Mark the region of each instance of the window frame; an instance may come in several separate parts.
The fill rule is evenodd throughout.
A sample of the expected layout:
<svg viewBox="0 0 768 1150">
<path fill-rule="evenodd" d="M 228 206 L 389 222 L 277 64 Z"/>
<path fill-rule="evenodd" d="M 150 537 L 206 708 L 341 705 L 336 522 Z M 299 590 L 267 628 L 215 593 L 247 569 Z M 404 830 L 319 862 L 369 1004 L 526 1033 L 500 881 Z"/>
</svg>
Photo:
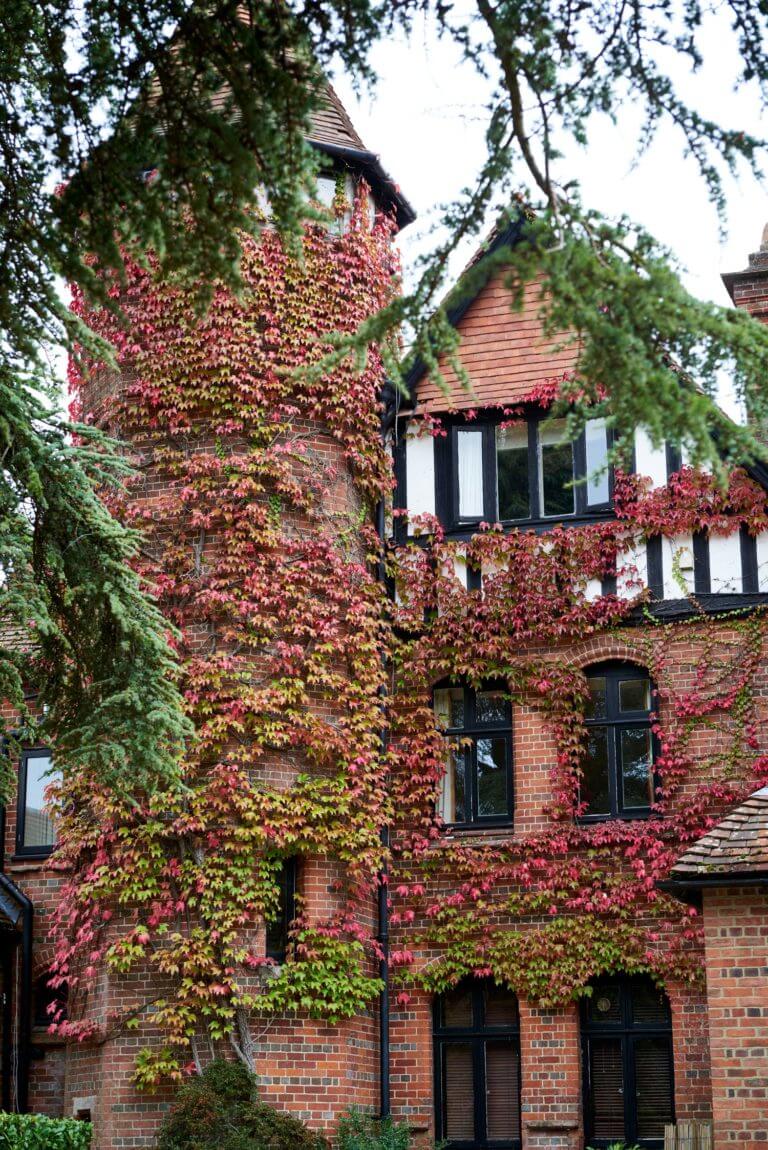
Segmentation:
<svg viewBox="0 0 768 1150">
<path fill-rule="evenodd" d="M 530 411 L 516 420 L 488 416 L 470 420 L 454 417 L 447 425 L 450 430 L 447 458 L 443 457 L 448 465 L 448 477 L 437 481 L 445 489 L 443 498 L 449 530 L 453 532 L 472 532 L 480 522 L 500 522 L 504 527 L 521 526 L 547 527 L 563 522 L 600 520 L 612 513 L 614 494 L 614 467 L 608 466 L 608 500 L 598 503 L 588 503 L 588 475 L 586 461 L 586 433 L 583 429 L 572 442 L 574 482 L 573 488 L 574 510 L 570 513 L 547 515 L 542 510 L 543 485 L 541 427 L 550 417 L 548 412 Z M 528 434 L 528 460 L 529 516 L 503 519 L 499 516 L 496 432 L 504 424 L 513 422 L 526 425 Z M 476 516 L 460 516 L 459 454 L 459 433 L 471 430 L 481 435 L 482 455 L 483 514 Z M 606 427 L 607 446 L 609 451 L 613 441 L 611 429 Z"/>
<path fill-rule="evenodd" d="M 435 1128 L 436 1141 L 455 1150 L 522 1150 L 522 1063 L 520 1033 L 519 1001 L 512 991 L 517 1007 L 516 1024 L 500 1026 L 486 1026 L 484 1018 L 484 992 L 489 986 L 496 985 L 491 979 L 471 979 L 462 980 L 452 991 L 460 991 L 464 986 L 472 992 L 472 1025 L 468 1027 L 450 1027 L 442 1025 L 442 1007 L 445 995 L 435 995 L 432 1006 Z M 488 1041 L 508 1043 L 517 1053 L 518 1090 L 520 1139 L 489 1139 L 486 1130 L 487 1118 L 485 1102 L 487 1091 L 485 1048 Z M 473 1140 L 448 1139 L 445 1134 L 445 1101 L 443 1086 L 443 1050 L 453 1044 L 471 1045 L 473 1078 L 472 1085 L 474 1133 Z M 485 1137 L 478 1137 L 479 1131 L 486 1131 Z"/>
<path fill-rule="evenodd" d="M 617 1136 L 605 1138 L 595 1136 L 593 1131 L 594 1119 L 592 1103 L 591 1039 L 617 1038 L 621 1043 L 622 1081 L 622 1095 L 624 1102 L 624 1138 L 629 1146 L 638 1145 L 647 1150 L 664 1150 L 664 1137 L 639 1139 L 637 1132 L 638 1121 L 635 1052 L 636 1040 L 650 1037 L 666 1040 L 668 1044 L 671 1103 L 671 1121 L 675 1121 L 674 1041 L 671 1007 L 668 996 L 664 993 L 667 1004 L 668 1017 L 665 1023 L 649 1023 L 635 1022 L 632 1016 L 632 992 L 643 980 L 652 984 L 652 980 L 642 977 L 618 976 L 614 978 L 606 977 L 594 981 L 592 995 L 582 999 L 580 1010 L 580 1035 L 582 1059 L 583 1107 L 584 1128 L 586 1143 L 598 1150 L 605 1150 L 617 1142 Z M 590 1018 L 589 1011 L 590 1002 L 595 1001 L 601 985 L 618 985 L 621 1022 L 600 1022 Z"/>
<path fill-rule="evenodd" d="M 265 956 L 280 966 L 285 961 L 290 949 L 289 929 L 291 924 L 296 917 L 297 909 L 297 881 L 298 865 L 296 856 L 290 856 L 282 860 L 281 875 L 281 897 L 283 877 L 285 884 L 285 905 L 278 905 L 278 914 L 273 918 L 265 921 Z M 270 928 L 279 929 L 285 940 L 284 945 L 276 946 L 270 943 Z"/>
<path fill-rule="evenodd" d="M 654 803 L 660 788 L 660 780 L 655 768 L 660 749 L 658 737 L 653 730 L 654 700 L 655 684 L 647 669 L 638 664 L 618 661 L 606 661 L 584 668 L 583 673 L 586 679 L 601 677 L 606 678 L 606 715 L 598 718 L 583 718 L 586 729 L 604 727 L 613 733 L 622 729 L 647 725 L 650 733 Z M 612 820 L 629 821 L 642 820 L 660 816 L 652 804 L 641 807 L 624 807 L 619 798 L 621 788 L 620 779 L 620 763 L 615 735 L 608 740 L 608 779 L 610 812 L 583 813 L 578 816 L 578 822 L 587 824 Z M 621 712 L 616 705 L 612 714 L 608 694 L 616 698 L 618 693 L 618 683 L 629 678 L 642 679 L 648 683 L 650 704 L 647 712 Z"/>
<path fill-rule="evenodd" d="M 509 827 L 514 825 L 514 764 L 512 700 L 507 683 L 493 679 L 476 689 L 463 682 L 441 681 L 433 686 L 432 697 L 433 709 L 435 693 L 442 689 L 462 690 L 464 694 L 464 708 L 465 724 L 460 728 L 451 727 L 439 728 L 448 748 L 452 739 L 472 740 L 471 747 L 464 747 L 464 753 L 468 752 L 467 795 L 469 806 L 469 818 L 459 821 L 450 822 L 443 820 L 446 829 L 474 829 L 486 827 Z M 505 742 L 507 808 L 505 814 L 480 816 L 476 813 L 478 808 L 477 740 L 487 737 L 503 737 Z M 501 691 L 508 697 L 509 713 L 509 723 L 477 725 L 476 695 L 486 691 Z"/>
<path fill-rule="evenodd" d="M 15 857 L 44 859 L 50 856 L 56 845 L 56 840 L 53 844 L 25 845 L 24 840 L 26 824 L 28 760 L 32 758 L 48 756 L 53 767 L 54 761 L 53 751 L 48 747 L 41 746 L 22 749 L 20 754 L 18 771 L 16 824 L 15 839 Z"/>
</svg>

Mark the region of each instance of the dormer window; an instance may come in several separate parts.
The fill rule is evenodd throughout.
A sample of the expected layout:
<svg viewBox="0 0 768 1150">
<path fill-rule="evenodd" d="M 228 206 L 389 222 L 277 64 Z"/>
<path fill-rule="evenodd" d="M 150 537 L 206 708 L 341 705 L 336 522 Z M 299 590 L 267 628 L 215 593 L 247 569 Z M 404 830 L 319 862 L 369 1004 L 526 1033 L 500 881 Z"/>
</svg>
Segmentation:
<svg viewBox="0 0 768 1150">
<path fill-rule="evenodd" d="M 451 521 L 454 529 L 471 528 L 481 521 L 509 523 L 556 521 L 576 517 L 589 517 L 611 507 L 612 477 L 608 464 L 609 434 L 604 419 L 591 420 L 575 440 L 568 439 L 566 420 L 548 420 L 541 414 L 516 423 L 455 424 L 452 429 Z"/>
</svg>

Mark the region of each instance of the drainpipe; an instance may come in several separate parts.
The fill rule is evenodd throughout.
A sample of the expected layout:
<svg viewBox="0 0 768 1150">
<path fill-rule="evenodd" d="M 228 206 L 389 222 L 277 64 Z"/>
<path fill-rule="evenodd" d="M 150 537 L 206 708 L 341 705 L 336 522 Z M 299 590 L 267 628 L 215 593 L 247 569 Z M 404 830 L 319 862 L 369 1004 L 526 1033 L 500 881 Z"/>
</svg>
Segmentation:
<svg viewBox="0 0 768 1150">
<path fill-rule="evenodd" d="M 391 1116 L 390 1061 L 389 941 L 388 872 L 386 862 L 378 875 L 378 940 L 381 953 L 379 973 L 382 984 L 380 996 L 379 1029 L 380 1110 L 380 1119 L 385 1120 Z M 376 506 L 376 527 L 379 543 L 379 556 L 376 573 L 378 581 L 385 585 L 389 597 L 392 593 L 386 582 L 385 562 L 386 532 L 385 503 L 382 498 Z M 387 382 L 382 390 L 381 438 L 384 445 L 396 418 L 398 394 Z M 388 850 L 390 839 L 389 826 L 383 826 L 381 832 L 381 842 L 384 849 Z M 389 731 L 385 723 L 380 732 L 382 751 L 387 751 Z M 384 682 L 379 692 L 383 708 L 388 697 Z M 386 669 L 387 660 L 386 653 L 382 653 L 382 662 Z"/>
</svg>

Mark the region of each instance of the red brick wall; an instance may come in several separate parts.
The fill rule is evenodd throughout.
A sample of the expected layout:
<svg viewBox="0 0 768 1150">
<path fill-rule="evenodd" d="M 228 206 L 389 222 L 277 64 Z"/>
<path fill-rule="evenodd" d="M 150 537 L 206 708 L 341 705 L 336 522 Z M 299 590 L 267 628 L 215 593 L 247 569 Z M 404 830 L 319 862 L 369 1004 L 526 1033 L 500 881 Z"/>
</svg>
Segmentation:
<svg viewBox="0 0 768 1150">
<path fill-rule="evenodd" d="M 715 1128 L 715 1150 L 768 1143 L 768 887 L 707 890 L 704 895 L 704 914 L 708 1004 L 712 1073 L 712 1091 Z"/>
</svg>

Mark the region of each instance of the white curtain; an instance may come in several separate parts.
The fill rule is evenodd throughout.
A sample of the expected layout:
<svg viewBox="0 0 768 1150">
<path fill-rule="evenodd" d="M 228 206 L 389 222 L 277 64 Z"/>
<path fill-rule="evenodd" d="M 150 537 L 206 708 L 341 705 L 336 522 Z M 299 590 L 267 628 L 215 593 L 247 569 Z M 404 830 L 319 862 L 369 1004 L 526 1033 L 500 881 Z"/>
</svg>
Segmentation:
<svg viewBox="0 0 768 1150">
<path fill-rule="evenodd" d="M 452 748 L 446 739 L 446 769 L 441 781 L 440 792 L 438 799 L 438 813 L 443 820 L 448 823 L 455 821 L 455 807 L 454 758 Z M 440 727 L 444 729 L 451 724 L 452 712 L 452 690 L 443 688 L 434 691 L 434 709 Z"/>
<path fill-rule="evenodd" d="M 483 500 L 482 430 L 458 430 L 459 509 L 460 518 L 482 518 L 484 511 Z"/>
<path fill-rule="evenodd" d="M 604 418 L 587 421 L 585 429 L 587 484 L 587 503 L 591 506 L 609 502 L 609 479 L 607 467 L 607 459 L 608 453 L 606 424 Z"/>
</svg>

